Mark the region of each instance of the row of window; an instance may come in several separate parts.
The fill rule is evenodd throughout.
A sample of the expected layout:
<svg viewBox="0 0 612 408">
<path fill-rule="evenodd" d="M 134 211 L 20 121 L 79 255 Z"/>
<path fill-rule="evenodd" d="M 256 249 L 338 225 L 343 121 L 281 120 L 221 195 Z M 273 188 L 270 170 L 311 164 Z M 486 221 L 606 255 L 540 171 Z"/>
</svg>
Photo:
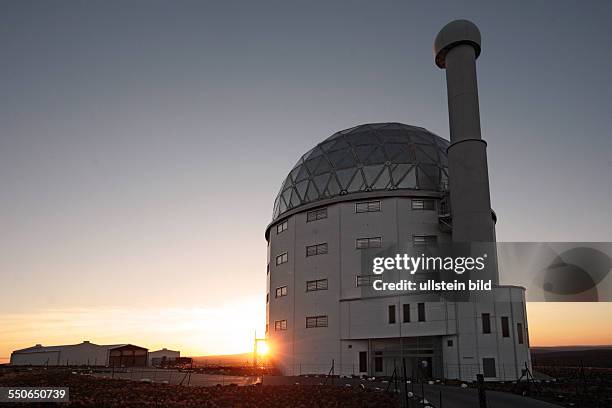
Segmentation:
<svg viewBox="0 0 612 408">
<path fill-rule="evenodd" d="M 381 200 L 372 200 L 374 201 L 355 202 L 355 213 L 377 212 L 381 211 Z M 411 199 L 411 208 L 414 210 L 436 210 L 436 202 L 432 199 Z M 307 212 L 307 222 L 311 222 L 327 218 L 328 217 L 327 208 L 321 208 Z M 288 221 L 286 220 L 276 225 L 277 235 L 288 229 Z"/>
<path fill-rule="evenodd" d="M 328 290 L 328 279 L 320 279 L 316 280 L 306 281 L 306 292 L 325 290 Z M 275 297 L 278 298 L 282 297 L 287 296 L 288 292 L 287 286 L 277 287 L 275 291 Z M 266 296 L 266 303 L 270 302 L 269 301 L 269 295 Z"/>
<path fill-rule="evenodd" d="M 491 321 L 489 313 L 482 313 L 481 317 L 482 323 L 482 334 L 491 334 Z M 502 337 L 510 337 L 510 331 L 509 318 L 506 316 L 502 316 L 501 321 Z M 522 323 L 517 323 L 517 339 L 519 344 L 524 344 L 524 339 L 523 328 Z"/>
<path fill-rule="evenodd" d="M 495 358 L 482 358 L 483 374 L 485 378 L 493 378 L 497 377 L 496 369 Z M 368 352 L 362 350 L 359 354 L 359 372 L 367 372 L 368 360 Z M 382 352 L 375 352 L 374 361 L 374 372 L 378 373 L 383 371 L 383 357 L 381 356 Z M 452 340 L 448 340 L 449 347 L 452 347 Z"/>
<path fill-rule="evenodd" d="M 307 328 L 328 327 L 328 315 L 319 315 L 317 316 L 310 316 L 306 317 L 305 323 L 305 327 Z M 282 331 L 287 330 L 287 320 L 277 320 L 274 324 L 274 331 Z"/>
<path fill-rule="evenodd" d="M 328 279 L 320 279 L 314 280 L 306 281 L 306 292 L 324 290 L 328 290 Z M 381 279 L 381 275 L 357 275 L 356 278 L 356 287 L 371 286 L 376 279 Z M 287 286 L 276 287 L 275 296 L 277 298 L 287 296 Z"/>
<path fill-rule="evenodd" d="M 321 315 L 319 316 L 314 316 L 306 317 L 306 328 L 319 327 L 328 327 L 328 319 L 326 315 Z M 425 303 L 417 303 L 417 314 L 419 322 L 426 322 L 425 311 Z M 388 305 L 388 320 L 389 324 L 396 324 L 396 309 L 395 305 Z M 403 304 L 403 322 L 407 323 L 411 322 L 411 309 L 410 304 Z M 278 331 L 287 329 L 287 320 L 279 320 L 275 322 L 275 330 Z M 277 288 L 277 296 L 278 298 L 279 289 L 286 288 L 285 286 L 281 288 Z"/>
<path fill-rule="evenodd" d="M 409 303 L 407 303 L 402 305 L 402 311 L 403 323 L 407 323 L 411 322 L 411 307 Z M 425 303 L 417 303 L 417 317 L 419 322 L 426 322 L 425 311 Z M 396 305 L 388 305 L 388 324 L 396 324 Z"/>
<path fill-rule="evenodd" d="M 324 315 L 306 317 L 306 328 L 323 327 L 328 327 L 328 317 Z M 411 322 L 411 304 L 402 304 L 403 323 L 407 323 Z M 425 311 L 425 303 L 417 303 L 417 317 L 419 322 L 426 322 Z M 388 324 L 396 324 L 396 305 L 388 305 Z M 502 337 L 510 337 L 509 332 L 509 319 L 505 316 L 501 316 L 502 326 Z M 491 333 L 490 326 L 489 314 L 483 314 L 483 333 Z M 517 339 L 519 344 L 524 344 L 524 337 L 522 323 L 517 323 Z M 287 320 L 277 320 L 275 323 L 275 331 L 287 330 Z M 450 347 L 454 346 L 452 340 L 447 340 L 447 346 Z M 278 291 L 282 288 L 277 288 L 277 298 L 278 296 Z M 487 320 L 487 328 L 484 327 Z M 284 288 L 286 293 L 286 286 Z M 487 316 L 485 321 L 485 315 Z"/>
<path fill-rule="evenodd" d="M 382 237 L 365 237 L 363 238 L 357 238 L 355 245 L 356 249 L 382 248 Z M 413 246 L 431 245 L 437 243 L 437 235 L 413 235 Z M 317 255 L 328 254 L 328 243 L 322 243 L 320 244 L 306 246 L 306 256 L 308 257 Z M 276 257 L 276 265 L 280 265 L 289 261 L 287 251 L 277 256 Z"/>
</svg>

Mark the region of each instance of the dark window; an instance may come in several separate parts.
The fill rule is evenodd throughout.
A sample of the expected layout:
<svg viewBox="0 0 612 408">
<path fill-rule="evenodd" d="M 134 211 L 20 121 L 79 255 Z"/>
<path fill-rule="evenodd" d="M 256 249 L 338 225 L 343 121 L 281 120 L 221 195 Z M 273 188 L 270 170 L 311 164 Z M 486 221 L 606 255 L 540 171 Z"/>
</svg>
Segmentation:
<svg viewBox="0 0 612 408">
<path fill-rule="evenodd" d="M 279 265 L 288 262 L 288 255 L 285 251 L 285 253 L 281 254 L 276 257 L 276 265 Z"/>
<path fill-rule="evenodd" d="M 323 316 L 316 316 L 306 317 L 306 328 L 325 327 L 329 326 L 328 325 L 328 318 L 329 317 L 321 315 Z"/>
<path fill-rule="evenodd" d="M 288 229 L 288 221 L 285 221 L 277 225 L 277 234 L 279 234 Z"/>
<path fill-rule="evenodd" d="M 509 322 L 508 317 L 504 316 L 502 318 L 501 316 L 502 333 L 502 337 L 510 337 Z"/>
<path fill-rule="evenodd" d="M 447 340 L 447 347 L 453 347 L 453 340 L 451 339 L 449 340 Z"/>
<path fill-rule="evenodd" d="M 415 210 L 435 210 L 435 201 L 431 199 L 413 199 L 412 202 L 412 209 Z"/>
<path fill-rule="evenodd" d="M 374 360 L 374 368 L 375 372 L 382 372 L 383 370 L 383 358 L 381 357 L 375 357 Z"/>
<path fill-rule="evenodd" d="M 306 255 L 307 257 L 312 256 L 324 254 L 327 254 L 328 250 L 328 246 L 327 243 L 321 243 L 323 244 L 319 244 L 308 246 L 306 248 Z"/>
<path fill-rule="evenodd" d="M 410 316 L 410 304 L 403 304 L 403 322 L 406 323 L 411 321 Z"/>
<path fill-rule="evenodd" d="M 363 352 L 359 352 L 359 372 L 367 372 L 367 359 L 368 361 L 367 355 L 367 351 L 361 351 Z"/>
<path fill-rule="evenodd" d="M 396 322 L 396 316 L 395 305 L 389 305 L 388 308 L 388 323 L 391 324 L 395 324 Z"/>
<path fill-rule="evenodd" d="M 425 303 L 418 303 L 418 320 L 419 322 L 423 322 L 426 320 L 425 315 Z"/>
<path fill-rule="evenodd" d="M 367 202 L 360 202 L 356 203 L 355 208 L 355 212 L 357 213 L 374 212 L 380 212 L 381 210 L 381 202 L 379 201 L 369 201 Z"/>
<path fill-rule="evenodd" d="M 269 324 L 266 324 L 265 329 L 265 333 L 267 334 L 269 330 Z"/>
<path fill-rule="evenodd" d="M 269 293 L 267 293 L 266 296 L 266 303 L 269 303 Z"/>
<path fill-rule="evenodd" d="M 382 275 L 357 275 L 356 278 L 356 285 L 357 287 L 368 286 L 372 286 L 374 281 L 378 280 L 382 280 Z"/>
<path fill-rule="evenodd" d="M 306 290 L 307 292 L 311 291 L 326 290 L 328 289 L 328 280 L 326 279 L 318 279 L 320 280 L 307 281 L 306 284 Z"/>
<path fill-rule="evenodd" d="M 382 237 L 372 237 L 370 238 L 358 238 L 356 241 L 356 248 L 359 249 L 376 248 L 380 248 L 382 245 Z"/>
<path fill-rule="evenodd" d="M 496 377 L 496 373 L 495 358 L 484 358 L 482 359 L 483 365 L 483 373 L 485 378 L 491 378 Z"/>
<path fill-rule="evenodd" d="M 483 313 L 482 316 L 482 330 L 483 334 L 487 334 L 491 333 L 490 316 L 490 314 L 488 313 Z"/>
<path fill-rule="evenodd" d="M 267 274 L 269 274 L 270 270 L 270 266 L 268 262 L 267 267 Z"/>
<path fill-rule="evenodd" d="M 413 238 L 413 245 L 416 246 L 421 246 L 432 245 L 437 243 L 437 236 L 435 235 L 414 235 Z"/>
<path fill-rule="evenodd" d="M 287 286 L 284 286 L 276 288 L 276 294 L 275 292 L 276 298 L 287 296 Z"/>
<path fill-rule="evenodd" d="M 277 320 L 279 321 L 275 321 L 275 331 L 280 331 L 287 330 L 287 320 Z"/>
<path fill-rule="evenodd" d="M 524 342 L 523 332 L 523 328 L 521 323 L 517 323 L 517 332 L 518 342 L 519 344 L 523 344 Z"/>
<path fill-rule="evenodd" d="M 307 222 L 309 222 L 323 219 L 327 218 L 327 208 L 322 208 L 324 209 L 320 209 L 309 211 L 307 214 Z"/>
</svg>

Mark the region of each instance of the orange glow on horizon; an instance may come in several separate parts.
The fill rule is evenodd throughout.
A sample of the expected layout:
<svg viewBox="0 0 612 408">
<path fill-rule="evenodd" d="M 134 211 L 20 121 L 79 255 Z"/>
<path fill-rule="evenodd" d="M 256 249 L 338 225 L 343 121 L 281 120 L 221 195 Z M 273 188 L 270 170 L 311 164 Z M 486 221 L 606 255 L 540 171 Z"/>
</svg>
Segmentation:
<svg viewBox="0 0 612 408">
<path fill-rule="evenodd" d="M 154 351 L 163 347 L 180 350 L 182 356 L 196 356 L 253 353 L 253 329 L 265 327 L 265 306 L 259 296 L 210 308 L 135 308 L 115 309 L 111 308 L 47 310 L 37 312 L 6 314 L 0 315 L 0 357 L 0 363 L 8 362 L 11 351 L 40 343 L 44 345 L 73 344 L 86 340 L 99 344 L 113 344 L 127 342 L 144 346 Z M 542 303 L 533 302 L 527 304 L 530 346 L 612 345 L 612 325 L 606 324 L 612 320 L 612 303 Z M 273 353 L 273 345 L 262 340 L 258 345 L 258 355 L 264 357 Z M 229 319 L 235 323 L 228 326 Z"/>
<path fill-rule="evenodd" d="M 608 324 L 612 319 L 612 303 L 602 302 L 597 303 L 579 302 L 558 302 L 554 303 L 528 302 L 527 307 L 530 346 L 535 347 L 589 345 L 612 345 L 612 326 Z"/>
</svg>

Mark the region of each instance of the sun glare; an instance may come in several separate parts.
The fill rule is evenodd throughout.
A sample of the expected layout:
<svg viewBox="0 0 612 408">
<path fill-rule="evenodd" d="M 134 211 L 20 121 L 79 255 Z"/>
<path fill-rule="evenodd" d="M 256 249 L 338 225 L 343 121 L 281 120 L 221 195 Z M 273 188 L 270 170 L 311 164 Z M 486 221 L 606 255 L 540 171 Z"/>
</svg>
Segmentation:
<svg viewBox="0 0 612 408">
<path fill-rule="evenodd" d="M 264 356 L 268 354 L 269 352 L 269 347 L 267 343 L 262 341 L 257 343 L 257 354 L 261 356 Z"/>
</svg>

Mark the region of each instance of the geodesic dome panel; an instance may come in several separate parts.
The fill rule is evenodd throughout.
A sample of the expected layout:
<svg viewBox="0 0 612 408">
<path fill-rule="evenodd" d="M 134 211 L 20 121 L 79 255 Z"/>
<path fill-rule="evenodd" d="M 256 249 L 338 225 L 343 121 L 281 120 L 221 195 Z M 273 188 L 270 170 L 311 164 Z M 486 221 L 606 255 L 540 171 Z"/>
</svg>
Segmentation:
<svg viewBox="0 0 612 408">
<path fill-rule="evenodd" d="M 335 133 L 302 156 L 285 179 L 274 203 L 273 220 L 279 218 L 282 214 L 304 205 L 338 196 L 361 192 L 404 189 L 413 190 L 446 191 L 448 182 L 447 155 L 446 150 L 450 142 L 422 128 L 398 123 L 377 123 L 361 125 Z"/>
</svg>

